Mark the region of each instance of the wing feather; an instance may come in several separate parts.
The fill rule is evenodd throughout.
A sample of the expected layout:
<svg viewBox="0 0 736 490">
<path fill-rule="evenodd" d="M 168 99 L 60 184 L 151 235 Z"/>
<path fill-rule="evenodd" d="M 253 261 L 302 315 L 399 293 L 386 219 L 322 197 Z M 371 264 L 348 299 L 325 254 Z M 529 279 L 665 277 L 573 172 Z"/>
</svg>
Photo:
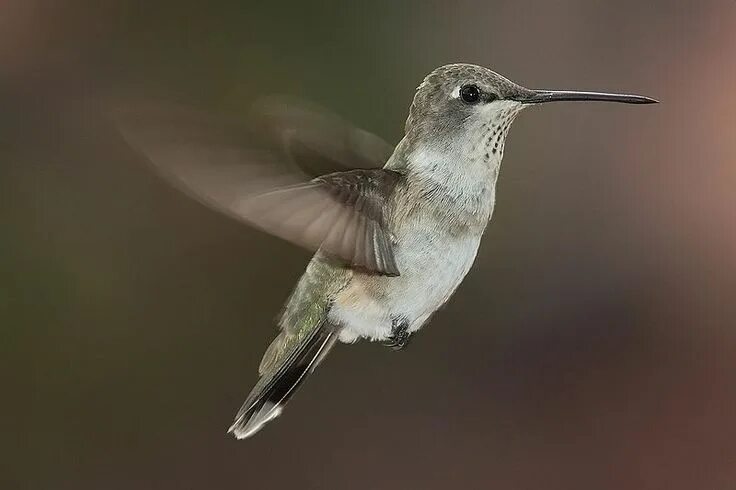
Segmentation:
<svg viewBox="0 0 736 490">
<path fill-rule="evenodd" d="M 399 275 L 383 209 L 403 175 L 384 168 L 355 169 L 331 173 L 312 179 L 294 164 L 297 143 L 328 160 L 337 160 L 344 165 L 377 163 L 377 158 L 386 158 L 386 147 L 379 138 L 352 127 L 338 119 L 301 107 L 290 112 L 282 108 L 276 126 L 289 137 L 277 139 L 278 143 L 253 139 L 249 144 L 239 143 L 234 130 L 226 131 L 212 127 L 211 118 L 197 117 L 196 113 L 181 110 L 173 111 L 135 112 L 117 120 L 127 142 L 146 157 L 166 180 L 196 200 L 229 216 L 311 250 L 320 250 L 340 259 L 350 266 L 359 267 L 378 274 Z M 288 152 L 282 147 L 284 140 L 288 141 Z"/>
</svg>

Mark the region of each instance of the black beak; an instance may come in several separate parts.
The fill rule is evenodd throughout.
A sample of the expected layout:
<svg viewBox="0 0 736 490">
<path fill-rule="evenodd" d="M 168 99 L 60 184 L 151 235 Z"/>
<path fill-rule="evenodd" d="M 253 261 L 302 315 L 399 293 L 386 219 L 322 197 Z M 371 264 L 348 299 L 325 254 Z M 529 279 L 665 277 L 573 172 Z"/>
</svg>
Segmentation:
<svg viewBox="0 0 736 490">
<path fill-rule="evenodd" d="M 535 104 L 560 101 L 597 101 L 612 102 L 632 104 L 647 104 L 658 103 L 658 101 L 648 97 L 637 95 L 593 92 L 573 91 L 538 90 L 532 90 L 518 99 L 520 103 L 528 104 Z"/>
</svg>

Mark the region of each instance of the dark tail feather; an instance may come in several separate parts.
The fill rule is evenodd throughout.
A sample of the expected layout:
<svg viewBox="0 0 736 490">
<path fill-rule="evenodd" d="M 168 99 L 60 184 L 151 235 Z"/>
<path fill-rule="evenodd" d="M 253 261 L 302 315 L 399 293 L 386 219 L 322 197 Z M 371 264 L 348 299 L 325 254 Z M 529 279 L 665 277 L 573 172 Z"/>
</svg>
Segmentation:
<svg viewBox="0 0 736 490">
<path fill-rule="evenodd" d="M 295 350 L 284 360 L 273 374 L 265 373 L 253 389 L 238 413 L 233 424 L 228 431 L 238 439 L 243 439 L 249 437 L 259 431 L 266 423 L 280 415 L 284 406 L 298 388 L 321 361 L 337 340 L 337 330 L 331 325 L 324 323 L 306 337 Z"/>
</svg>

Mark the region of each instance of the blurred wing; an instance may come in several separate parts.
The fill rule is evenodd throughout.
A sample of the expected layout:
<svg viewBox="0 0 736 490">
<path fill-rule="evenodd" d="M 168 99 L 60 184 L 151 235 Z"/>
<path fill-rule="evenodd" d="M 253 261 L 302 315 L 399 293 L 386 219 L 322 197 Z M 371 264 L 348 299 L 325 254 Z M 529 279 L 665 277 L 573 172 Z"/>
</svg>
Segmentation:
<svg viewBox="0 0 736 490">
<path fill-rule="evenodd" d="M 319 107 L 293 98 L 271 97 L 261 99 L 255 104 L 254 113 L 267 124 L 272 132 L 278 135 L 285 154 L 297 165 L 312 176 L 316 176 L 358 168 L 381 168 L 392 154 L 394 148 L 382 139 L 371 133 L 352 126 L 339 117 Z"/>
<path fill-rule="evenodd" d="M 391 242 L 382 211 L 383 205 L 394 190 L 401 176 L 395 172 L 381 168 L 353 170 L 329 174 L 312 180 L 294 164 L 279 145 L 260 142 L 249 147 L 238 143 L 237 139 L 223 132 L 211 130 L 202 118 L 191 118 L 191 114 L 173 110 L 165 118 L 136 115 L 118 118 L 121 130 L 129 144 L 143 153 L 162 176 L 178 188 L 199 201 L 230 216 L 309 249 L 320 250 L 337 257 L 352 266 L 387 275 L 398 275 Z M 322 135 L 326 142 L 330 135 Z M 295 123 L 293 132 L 298 133 Z"/>
<path fill-rule="evenodd" d="M 382 209 L 385 202 L 400 178 L 400 174 L 386 169 L 358 169 L 330 174 L 305 183 L 293 185 L 255 196 L 236 203 L 234 212 L 273 234 L 314 249 L 319 248 L 346 261 L 349 265 L 392 276 L 399 275 L 390 235 L 387 231 Z"/>
</svg>

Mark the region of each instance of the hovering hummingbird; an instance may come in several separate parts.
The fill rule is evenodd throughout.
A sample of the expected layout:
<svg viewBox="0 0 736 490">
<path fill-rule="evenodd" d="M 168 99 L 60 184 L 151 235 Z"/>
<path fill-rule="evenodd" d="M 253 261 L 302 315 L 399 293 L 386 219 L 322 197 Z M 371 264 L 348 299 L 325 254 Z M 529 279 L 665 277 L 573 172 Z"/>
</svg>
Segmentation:
<svg viewBox="0 0 736 490">
<path fill-rule="evenodd" d="M 434 312 L 450 298 L 472 266 L 483 234 L 494 210 L 496 185 L 509 127 L 523 108 L 554 101 L 603 101 L 636 104 L 657 103 L 649 97 L 608 93 L 527 89 L 486 68 L 468 64 L 451 64 L 434 69 L 419 86 L 409 110 L 404 137 L 394 149 L 376 136 L 352 127 L 335 116 L 300 105 L 276 101 L 265 105 L 268 119 L 278 134 L 277 144 L 263 147 L 239 146 L 201 130 L 175 131 L 183 117 L 155 126 L 135 122 L 122 125 L 123 135 L 153 163 L 175 186 L 215 209 L 316 252 L 286 304 L 279 321 L 280 332 L 267 349 L 259 366 L 260 378 L 242 406 L 229 430 L 239 439 L 251 436 L 282 412 L 282 408 L 338 341 L 350 344 L 362 338 L 380 342 L 396 350 L 404 348 L 412 335 L 426 324 Z M 337 171 L 311 178 L 303 168 L 315 167 L 325 168 L 328 161 Z"/>
</svg>

